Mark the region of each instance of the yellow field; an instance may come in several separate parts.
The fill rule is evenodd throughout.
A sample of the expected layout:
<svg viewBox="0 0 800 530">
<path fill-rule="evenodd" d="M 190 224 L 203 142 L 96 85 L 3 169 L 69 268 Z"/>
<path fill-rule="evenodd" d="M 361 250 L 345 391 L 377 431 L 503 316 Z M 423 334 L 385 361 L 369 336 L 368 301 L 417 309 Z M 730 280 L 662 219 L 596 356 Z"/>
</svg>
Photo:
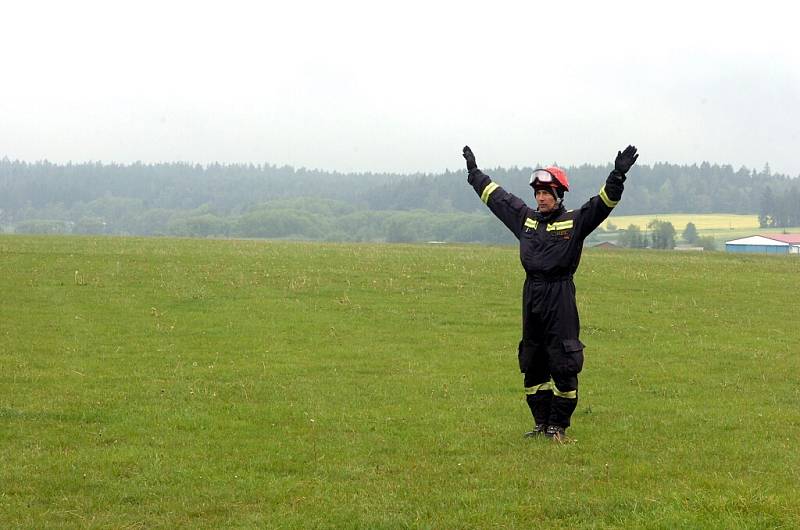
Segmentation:
<svg viewBox="0 0 800 530">
<path fill-rule="evenodd" d="M 693 222 L 698 230 L 711 230 L 718 229 L 727 230 L 746 229 L 759 230 L 758 216 L 754 214 L 749 215 L 729 214 L 654 214 L 617 216 L 613 215 L 600 226 L 606 229 L 609 222 L 613 224 L 618 228 L 626 228 L 631 224 L 636 225 L 643 229 L 654 219 L 671 222 L 677 231 L 681 232 L 689 222 Z"/>
</svg>

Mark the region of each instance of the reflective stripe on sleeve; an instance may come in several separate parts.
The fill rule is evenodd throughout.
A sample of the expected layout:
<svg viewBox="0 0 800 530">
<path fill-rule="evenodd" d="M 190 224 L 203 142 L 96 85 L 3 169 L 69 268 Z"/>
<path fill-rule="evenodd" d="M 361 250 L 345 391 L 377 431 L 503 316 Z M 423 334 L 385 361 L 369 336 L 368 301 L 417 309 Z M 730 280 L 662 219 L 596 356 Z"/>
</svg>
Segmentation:
<svg viewBox="0 0 800 530">
<path fill-rule="evenodd" d="M 538 226 L 538 221 L 528 218 L 527 217 L 524 223 L 524 226 L 528 228 L 532 228 L 532 229 L 536 230 Z"/>
<path fill-rule="evenodd" d="M 500 186 L 493 182 L 485 187 L 481 195 L 481 200 L 487 205 L 490 195 Z"/>
<path fill-rule="evenodd" d="M 599 195 L 601 199 L 609 208 L 613 208 L 617 205 L 619 201 L 614 201 L 609 198 L 606 192 L 605 187 L 606 186 L 603 186 L 600 191 Z"/>
<path fill-rule="evenodd" d="M 548 381 L 539 385 L 535 385 L 530 387 L 526 387 L 525 390 L 526 395 L 533 395 L 540 391 L 553 390 L 554 386 L 551 381 Z"/>
</svg>

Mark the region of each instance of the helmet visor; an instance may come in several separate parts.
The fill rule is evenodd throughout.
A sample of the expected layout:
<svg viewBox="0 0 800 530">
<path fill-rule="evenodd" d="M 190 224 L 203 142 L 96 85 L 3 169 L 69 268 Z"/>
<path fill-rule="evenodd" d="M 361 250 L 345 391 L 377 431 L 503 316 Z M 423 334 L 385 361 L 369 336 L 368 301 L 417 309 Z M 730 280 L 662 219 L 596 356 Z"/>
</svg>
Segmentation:
<svg viewBox="0 0 800 530">
<path fill-rule="evenodd" d="M 530 178 L 530 185 L 532 186 L 538 183 L 549 184 L 556 182 L 556 180 L 553 175 L 549 172 L 543 169 L 536 169 L 532 174 Z"/>
</svg>

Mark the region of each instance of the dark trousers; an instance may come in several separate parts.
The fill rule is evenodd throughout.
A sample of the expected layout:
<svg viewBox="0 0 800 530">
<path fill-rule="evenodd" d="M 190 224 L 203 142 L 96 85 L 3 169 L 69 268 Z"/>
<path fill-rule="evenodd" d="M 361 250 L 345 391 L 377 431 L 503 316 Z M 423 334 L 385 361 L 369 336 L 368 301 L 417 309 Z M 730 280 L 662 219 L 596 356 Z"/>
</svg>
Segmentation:
<svg viewBox="0 0 800 530">
<path fill-rule="evenodd" d="M 577 403 L 578 376 L 583 366 L 583 345 L 579 339 L 579 320 L 575 298 L 575 288 L 571 278 L 554 281 L 545 281 L 527 278 L 523 291 L 523 337 L 519 347 L 519 359 L 520 369 L 524 374 L 527 401 L 536 423 L 568 427 Z"/>
</svg>

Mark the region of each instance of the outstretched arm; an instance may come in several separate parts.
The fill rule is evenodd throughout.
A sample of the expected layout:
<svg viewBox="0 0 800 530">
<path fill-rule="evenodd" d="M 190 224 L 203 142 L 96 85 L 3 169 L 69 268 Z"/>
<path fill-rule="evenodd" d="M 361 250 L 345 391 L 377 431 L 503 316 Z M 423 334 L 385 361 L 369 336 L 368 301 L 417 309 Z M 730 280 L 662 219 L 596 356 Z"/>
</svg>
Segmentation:
<svg viewBox="0 0 800 530">
<path fill-rule="evenodd" d="M 461 152 L 465 159 L 468 172 L 468 181 L 481 199 L 500 220 L 519 238 L 524 221 L 524 217 L 528 207 L 521 199 L 506 191 L 480 170 L 477 166 L 475 156 L 469 146 L 465 146 Z"/>
<path fill-rule="evenodd" d="M 591 198 L 581 209 L 581 222 L 580 235 L 581 239 L 586 237 L 606 219 L 622 197 L 626 175 L 638 158 L 636 146 L 628 145 L 623 151 L 619 151 L 615 160 L 614 168 L 608 176 L 605 184 L 601 189 L 598 195 Z"/>
</svg>

